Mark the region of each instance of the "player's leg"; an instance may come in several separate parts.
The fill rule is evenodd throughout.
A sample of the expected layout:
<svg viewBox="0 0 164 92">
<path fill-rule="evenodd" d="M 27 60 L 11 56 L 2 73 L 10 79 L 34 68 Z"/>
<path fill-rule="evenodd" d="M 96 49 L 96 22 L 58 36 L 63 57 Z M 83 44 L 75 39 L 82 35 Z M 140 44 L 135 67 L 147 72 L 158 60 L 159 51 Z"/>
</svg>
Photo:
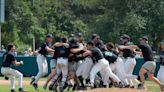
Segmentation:
<svg viewBox="0 0 164 92">
<path fill-rule="evenodd" d="M 158 72 L 157 78 L 158 78 L 162 85 L 163 85 L 164 85 L 164 75 L 163 77 L 164 73 L 164 65 L 163 67 L 161 64 L 160 69 Z M 161 91 L 164 91 L 164 87 L 162 86 L 161 87 Z"/>
<path fill-rule="evenodd" d="M 122 82 L 126 84 L 125 78 L 126 74 L 125 72 L 124 63 L 122 59 L 123 58 L 118 57 L 118 58 L 115 63 L 116 70 L 116 74 Z"/>
<path fill-rule="evenodd" d="M 56 66 L 57 70 L 56 68 L 57 72 L 55 76 L 54 76 L 51 82 L 52 87 L 56 82 L 57 82 L 58 78 L 62 72 L 61 68 L 62 66 L 62 61 L 59 57 L 57 60 L 57 68 Z"/>
<path fill-rule="evenodd" d="M 157 80 L 154 76 L 155 69 L 156 67 L 156 63 L 155 62 L 151 62 L 149 61 L 145 63 L 142 67 L 139 73 L 140 77 L 141 85 L 140 83 L 138 87 L 140 88 L 138 89 L 145 89 L 144 85 L 145 79 L 144 74 L 147 73 L 149 78 L 150 79 L 154 81 L 158 84 L 160 84 L 159 81 L 160 80 Z"/>
<path fill-rule="evenodd" d="M 85 81 L 88 77 L 90 73 L 93 66 L 93 60 L 91 58 L 87 57 L 84 62 L 83 67 L 83 69 L 82 76 Z"/>
<path fill-rule="evenodd" d="M 157 78 L 162 82 L 160 83 L 164 84 L 164 66 L 161 65 L 157 75 Z"/>
<path fill-rule="evenodd" d="M 108 67 L 104 69 L 106 74 L 105 76 L 109 79 L 109 77 L 112 78 L 115 82 L 120 83 L 121 81 L 112 71 L 109 66 L 108 64 Z"/>
<path fill-rule="evenodd" d="M 48 77 L 43 87 L 43 89 L 46 89 L 48 84 L 55 75 L 56 73 L 56 61 L 57 63 L 56 59 L 52 59 L 50 62 L 51 72 Z"/>
<path fill-rule="evenodd" d="M 93 87 L 94 86 L 94 82 L 96 74 L 101 70 L 104 68 L 104 64 L 103 61 L 99 61 L 99 62 L 95 64 L 91 70 L 90 75 L 90 82 L 89 86 Z"/>
<path fill-rule="evenodd" d="M 139 85 L 138 86 L 139 89 L 145 89 L 144 86 L 145 78 L 144 74 L 148 71 L 142 67 L 139 72 L 139 73 L 141 84 Z"/>
<path fill-rule="evenodd" d="M 76 72 L 76 76 L 81 76 L 83 68 L 83 63 L 79 65 Z"/>
<path fill-rule="evenodd" d="M 45 57 L 43 64 L 43 72 L 41 77 L 42 77 L 48 74 L 48 68 L 47 59 Z"/>
<path fill-rule="evenodd" d="M 3 68 L 2 66 L 1 70 L 1 74 L 10 78 L 10 80 L 11 92 L 15 92 L 15 76 L 13 76 L 11 71 L 13 70 L 10 68 Z"/>
<path fill-rule="evenodd" d="M 60 90 L 63 91 L 64 91 L 65 82 L 66 82 L 68 74 L 68 59 L 62 59 L 63 64 L 61 70 L 62 68 L 62 76 L 61 85 L 60 88 L 61 86 Z"/>
<path fill-rule="evenodd" d="M 154 78 L 154 74 L 147 72 L 148 78 L 156 83 L 160 86 L 161 86 L 161 82 L 155 77 Z"/>
<path fill-rule="evenodd" d="M 44 64 L 43 64 L 45 57 L 43 55 L 39 54 L 37 57 L 37 59 L 38 71 L 37 75 L 33 78 L 32 79 L 30 83 L 30 84 L 34 84 L 36 87 L 34 88 L 37 88 L 37 83 L 39 79 L 43 74 L 43 69 L 44 65 L 43 67 Z"/>
<path fill-rule="evenodd" d="M 103 83 L 102 87 L 103 85 L 103 87 L 107 87 L 108 83 L 109 78 L 110 77 L 106 78 L 107 76 L 106 75 L 106 71 L 105 70 L 101 70 L 100 72 Z"/>
<path fill-rule="evenodd" d="M 13 69 L 12 71 L 12 75 L 14 75 L 17 79 L 18 77 L 18 82 L 19 92 L 28 92 L 24 90 L 23 89 L 23 84 L 22 86 L 23 78 L 23 74 L 18 71 Z"/>
<path fill-rule="evenodd" d="M 15 78 L 16 77 L 12 76 L 10 78 L 11 90 L 11 92 L 15 92 Z"/>
<path fill-rule="evenodd" d="M 136 64 L 136 62 L 135 58 L 128 57 L 125 63 L 125 71 L 127 75 L 133 75 L 133 71 Z M 134 85 L 134 84 L 131 78 L 128 78 L 126 77 L 128 81 L 129 85 L 129 87 L 132 87 L 133 89 Z"/>
<path fill-rule="evenodd" d="M 58 78 L 62 72 L 61 68 L 62 66 L 62 61 L 59 57 L 57 60 L 57 68 L 56 66 L 57 70 L 56 68 L 57 72 L 51 81 L 51 84 L 49 86 L 49 90 L 53 90 L 53 88 L 56 83 L 58 79 Z"/>
<path fill-rule="evenodd" d="M 84 62 L 83 62 L 79 65 L 77 62 L 78 67 L 76 73 L 77 78 L 78 82 L 78 83 L 80 86 L 84 86 L 83 81 L 83 79 L 81 75 L 82 75 L 82 72 L 84 68 L 83 69 L 84 65 Z"/>
</svg>

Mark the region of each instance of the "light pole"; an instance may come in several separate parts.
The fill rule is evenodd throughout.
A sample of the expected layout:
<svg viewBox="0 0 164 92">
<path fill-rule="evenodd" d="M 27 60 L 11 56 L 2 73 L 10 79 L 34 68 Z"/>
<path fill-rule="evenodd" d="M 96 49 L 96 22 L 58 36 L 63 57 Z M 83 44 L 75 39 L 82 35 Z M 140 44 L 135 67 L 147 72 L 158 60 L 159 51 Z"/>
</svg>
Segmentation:
<svg viewBox="0 0 164 92">
<path fill-rule="evenodd" d="M 1 24 L 4 23 L 5 17 L 4 18 L 5 14 L 5 1 L 4 0 L 0 0 L 0 51 L 1 49 L 1 40 L 2 42 L 1 33 Z"/>
</svg>

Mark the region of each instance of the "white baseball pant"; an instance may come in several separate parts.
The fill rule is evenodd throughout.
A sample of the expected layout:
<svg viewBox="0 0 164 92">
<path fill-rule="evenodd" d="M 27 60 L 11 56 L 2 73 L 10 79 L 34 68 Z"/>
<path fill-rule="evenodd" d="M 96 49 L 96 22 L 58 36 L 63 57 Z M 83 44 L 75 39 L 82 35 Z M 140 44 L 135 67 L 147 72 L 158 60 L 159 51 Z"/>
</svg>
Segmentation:
<svg viewBox="0 0 164 92">
<path fill-rule="evenodd" d="M 61 58 L 63 57 L 57 59 L 57 75 L 58 73 L 60 76 L 61 72 L 63 76 L 67 76 L 68 72 L 68 59 L 66 58 Z"/>
<path fill-rule="evenodd" d="M 44 76 L 48 73 L 48 67 L 46 57 L 44 55 L 38 54 L 37 59 L 38 68 L 39 72 L 38 73 L 35 77 L 35 79 L 34 83 L 37 83 L 40 78 Z"/>
<path fill-rule="evenodd" d="M 84 59 L 83 62 L 78 68 L 76 72 L 77 77 L 78 76 L 82 76 L 84 80 L 87 79 L 90 73 L 91 69 L 93 65 L 93 60 L 89 57 L 88 57 Z"/>
<path fill-rule="evenodd" d="M 161 65 L 157 75 L 157 77 L 164 86 L 164 66 L 162 65 Z"/>
<path fill-rule="evenodd" d="M 50 62 L 50 68 L 52 69 L 56 69 L 57 64 L 57 60 L 55 59 L 51 59 Z"/>
<path fill-rule="evenodd" d="M 65 58 L 61 57 L 57 59 L 57 73 L 54 77 L 52 81 L 52 84 L 54 84 L 57 80 L 60 74 L 62 73 L 62 77 L 61 84 L 62 88 L 64 86 L 67 78 L 68 72 L 68 58 Z"/>
<path fill-rule="evenodd" d="M 119 83 L 121 80 L 114 74 L 109 66 L 109 65 L 108 61 L 104 58 L 104 59 L 99 60 L 93 67 L 91 70 L 90 75 L 90 82 L 93 83 L 94 83 L 94 80 L 97 73 L 100 72 L 100 73 L 102 77 L 103 78 L 105 79 L 102 79 L 104 83 L 104 85 L 107 85 L 108 82 L 107 81 L 109 80 L 109 76 L 110 77 L 115 81 Z"/>
<path fill-rule="evenodd" d="M 124 67 L 124 63 L 122 59 L 123 58 L 118 57 L 115 63 L 111 63 L 110 66 L 110 67 L 112 70 L 118 77 L 122 82 L 125 82 L 126 75 Z"/>
<path fill-rule="evenodd" d="M 136 64 L 136 62 L 135 58 L 127 57 L 129 58 L 125 59 L 124 68 L 125 66 L 125 71 L 127 76 L 126 77 L 126 83 L 131 85 L 132 87 L 134 84 L 135 83 L 139 84 L 137 83 L 139 83 L 137 79 L 136 80 L 137 76 L 133 75 L 133 71 Z M 128 76 L 133 76 L 131 78 Z M 136 77 L 136 78 L 135 79 L 135 77 Z"/>
<path fill-rule="evenodd" d="M 21 88 L 22 88 L 22 83 L 23 77 L 22 73 L 21 73 L 18 71 L 14 69 L 10 68 L 2 67 L 1 69 L 1 73 L 5 76 L 10 78 L 11 88 L 11 89 L 15 89 L 15 78 L 18 78 L 18 87 Z"/>
</svg>

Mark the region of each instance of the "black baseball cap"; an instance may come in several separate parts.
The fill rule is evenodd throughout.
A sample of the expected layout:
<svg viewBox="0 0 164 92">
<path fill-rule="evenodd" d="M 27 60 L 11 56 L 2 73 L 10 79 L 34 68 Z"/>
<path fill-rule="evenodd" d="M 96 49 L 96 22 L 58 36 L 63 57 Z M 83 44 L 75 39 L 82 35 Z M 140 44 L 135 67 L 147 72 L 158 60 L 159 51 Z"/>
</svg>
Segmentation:
<svg viewBox="0 0 164 92">
<path fill-rule="evenodd" d="M 94 33 L 93 35 L 92 33 L 92 39 L 93 39 L 98 36 L 98 35 Z"/>
<path fill-rule="evenodd" d="M 148 41 L 148 37 L 147 36 L 143 36 L 139 39 L 143 39 L 147 41 Z"/>
<path fill-rule="evenodd" d="M 53 38 L 53 35 L 52 34 L 48 34 L 47 33 L 46 38 Z"/>
<path fill-rule="evenodd" d="M 128 39 L 126 40 L 130 41 L 130 36 L 126 34 L 124 34 L 124 35 L 120 37 L 123 39 Z"/>
<path fill-rule="evenodd" d="M 76 36 L 78 37 L 82 37 L 83 36 L 82 33 L 77 33 Z"/>
</svg>

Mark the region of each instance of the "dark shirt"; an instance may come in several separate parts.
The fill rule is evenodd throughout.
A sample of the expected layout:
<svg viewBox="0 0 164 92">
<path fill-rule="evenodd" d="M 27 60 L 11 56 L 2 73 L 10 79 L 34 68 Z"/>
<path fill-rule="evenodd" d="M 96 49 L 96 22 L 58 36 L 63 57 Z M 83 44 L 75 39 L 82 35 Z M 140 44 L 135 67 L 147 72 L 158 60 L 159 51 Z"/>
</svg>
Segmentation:
<svg viewBox="0 0 164 92">
<path fill-rule="evenodd" d="M 104 58 L 103 54 L 99 48 L 95 47 L 91 49 L 92 55 L 93 58 L 97 61 Z"/>
<path fill-rule="evenodd" d="M 46 58 L 46 56 L 48 53 L 49 52 L 45 49 L 47 46 L 50 47 L 48 43 L 43 43 L 45 44 L 41 45 L 41 47 L 39 51 L 39 53 L 45 56 Z"/>
<path fill-rule="evenodd" d="M 105 51 L 105 47 L 103 41 L 101 40 L 96 44 L 94 45 L 102 51 Z"/>
<path fill-rule="evenodd" d="M 54 53 L 52 59 L 56 59 L 57 61 L 57 55 L 56 51 L 54 51 Z M 55 46 L 52 48 L 55 50 Z"/>
<path fill-rule="evenodd" d="M 148 61 L 154 61 L 152 48 L 147 44 L 141 44 L 138 46 L 142 51 L 143 57 L 146 63 L 147 60 Z"/>
<path fill-rule="evenodd" d="M 113 63 L 116 62 L 116 61 L 118 57 L 117 55 L 109 51 L 104 51 L 106 52 L 103 52 L 105 59 L 109 61 L 109 63 Z"/>
<path fill-rule="evenodd" d="M 118 56 L 119 54 L 120 53 L 115 50 L 117 49 L 113 49 L 109 51 Z"/>
<path fill-rule="evenodd" d="M 133 53 L 134 52 L 129 49 L 123 49 L 123 56 L 124 58 L 133 57 L 131 58 L 135 57 L 135 54 Z"/>
<path fill-rule="evenodd" d="M 5 67 L 10 67 L 12 63 L 12 62 L 16 60 L 14 56 L 12 54 L 8 53 L 4 53 L 3 58 L 2 57 L 3 61 L 2 66 Z"/>
<path fill-rule="evenodd" d="M 59 46 L 61 47 L 55 47 L 56 56 L 59 57 L 63 57 L 68 58 L 68 57 L 70 53 L 70 48 L 68 48 L 64 46 Z"/>
<path fill-rule="evenodd" d="M 163 50 L 160 54 L 160 64 L 164 66 L 164 52 Z"/>
</svg>

